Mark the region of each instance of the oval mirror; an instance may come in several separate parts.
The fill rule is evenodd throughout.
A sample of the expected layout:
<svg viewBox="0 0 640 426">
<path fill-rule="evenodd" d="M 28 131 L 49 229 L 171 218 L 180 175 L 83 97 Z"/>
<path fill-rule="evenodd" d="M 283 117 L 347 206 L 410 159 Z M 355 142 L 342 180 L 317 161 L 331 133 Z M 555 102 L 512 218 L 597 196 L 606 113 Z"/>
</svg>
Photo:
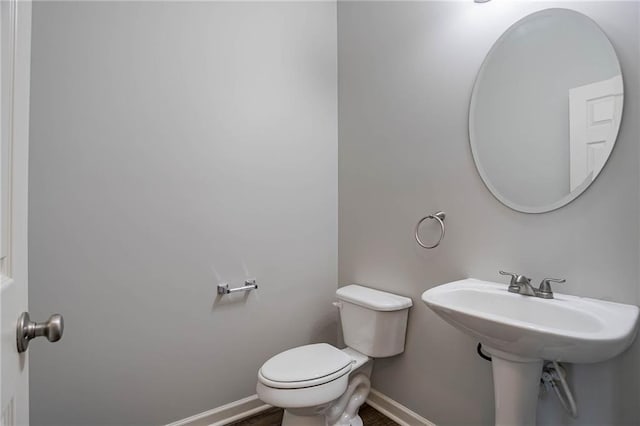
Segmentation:
<svg viewBox="0 0 640 426">
<path fill-rule="evenodd" d="M 610 41 L 594 21 L 578 12 L 565 9 L 548 9 L 530 15 L 513 24 L 494 44 L 483 63 L 476 80 L 471 99 L 469 119 L 470 142 L 475 164 L 485 184 L 497 199 L 514 210 L 529 213 L 541 213 L 559 208 L 575 199 L 594 181 L 604 166 L 614 146 L 621 120 L 623 103 L 623 84 L 619 62 Z"/>
</svg>

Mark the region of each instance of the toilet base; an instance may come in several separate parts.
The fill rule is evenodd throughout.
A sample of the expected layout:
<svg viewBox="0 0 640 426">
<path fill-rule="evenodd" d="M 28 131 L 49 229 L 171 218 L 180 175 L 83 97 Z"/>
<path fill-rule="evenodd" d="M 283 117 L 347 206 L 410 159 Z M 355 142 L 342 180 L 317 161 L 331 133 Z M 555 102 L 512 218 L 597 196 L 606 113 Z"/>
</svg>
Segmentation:
<svg viewBox="0 0 640 426">
<path fill-rule="evenodd" d="M 282 426 L 326 426 L 326 422 L 324 414 L 313 416 L 302 416 L 296 415 L 285 409 L 282 422 Z"/>
<path fill-rule="evenodd" d="M 363 422 L 360 416 L 358 415 L 355 416 L 355 417 L 351 419 L 351 426 L 363 426 Z"/>
<path fill-rule="evenodd" d="M 370 381 L 368 377 L 365 373 L 360 372 L 351 377 L 345 393 L 329 405 L 304 408 L 285 409 L 282 424 L 284 426 L 363 426 L 362 420 L 358 414 L 361 405 L 365 402 L 370 390 Z"/>
</svg>

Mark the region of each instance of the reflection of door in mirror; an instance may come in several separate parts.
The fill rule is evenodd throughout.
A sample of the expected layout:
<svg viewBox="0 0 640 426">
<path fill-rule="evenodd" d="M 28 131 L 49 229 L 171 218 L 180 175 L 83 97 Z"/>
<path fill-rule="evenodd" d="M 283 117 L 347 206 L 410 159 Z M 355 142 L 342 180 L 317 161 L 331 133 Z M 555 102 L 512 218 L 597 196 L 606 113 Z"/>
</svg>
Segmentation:
<svg viewBox="0 0 640 426">
<path fill-rule="evenodd" d="M 622 77 L 618 75 L 610 79 L 593 83 L 570 89 L 569 93 L 570 129 L 570 192 L 574 190 L 583 184 L 586 180 L 591 181 L 595 179 L 604 166 L 609 155 L 612 150 L 621 120 L 623 97 L 623 88 Z"/>
</svg>

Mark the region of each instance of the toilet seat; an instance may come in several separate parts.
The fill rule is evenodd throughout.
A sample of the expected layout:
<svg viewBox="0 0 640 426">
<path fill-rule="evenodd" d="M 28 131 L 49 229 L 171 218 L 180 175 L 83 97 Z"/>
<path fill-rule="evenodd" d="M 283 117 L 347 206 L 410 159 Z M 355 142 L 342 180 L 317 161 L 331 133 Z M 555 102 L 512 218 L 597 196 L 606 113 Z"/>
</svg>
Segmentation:
<svg viewBox="0 0 640 426">
<path fill-rule="evenodd" d="M 351 364 L 332 374 L 315 379 L 295 382 L 282 382 L 270 380 L 264 377 L 260 371 L 258 377 L 259 382 L 260 382 L 266 386 L 279 389 L 299 389 L 322 385 L 337 379 L 348 374 L 351 370 Z"/>
<path fill-rule="evenodd" d="M 326 343 L 301 346 L 288 350 L 276 355 L 267 361 L 259 371 L 258 378 L 260 382 L 266 386 L 279 389 L 299 389 L 326 384 L 347 374 L 351 371 L 354 360 L 344 352 Z"/>
</svg>

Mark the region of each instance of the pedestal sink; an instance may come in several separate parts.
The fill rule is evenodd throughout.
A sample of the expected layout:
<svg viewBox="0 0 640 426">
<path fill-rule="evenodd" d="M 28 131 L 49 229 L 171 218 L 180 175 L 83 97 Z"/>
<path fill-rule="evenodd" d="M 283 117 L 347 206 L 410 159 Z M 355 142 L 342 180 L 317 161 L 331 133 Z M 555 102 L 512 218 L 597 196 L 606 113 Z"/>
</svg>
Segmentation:
<svg viewBox="0 0 640 426">
<path fill-rule="evenodd" d="M 589 363 L 602 361 L 615 357 L 630 346 L 637 332 L 639 312 L 638 306 L 610 302 L 555 293 L 555 299 L 544 299 L 507 292 L 508 285 L 472 279 L 466 279 L 435 287 L 423 293 L 422 300 L 438 315 L 453 326 L 479 340 L 492 356 L 495 399 L 495 422 L 497 426 L 535 425 L 539 381 L 544 360 L 578 363 Z"/>
</svg>

